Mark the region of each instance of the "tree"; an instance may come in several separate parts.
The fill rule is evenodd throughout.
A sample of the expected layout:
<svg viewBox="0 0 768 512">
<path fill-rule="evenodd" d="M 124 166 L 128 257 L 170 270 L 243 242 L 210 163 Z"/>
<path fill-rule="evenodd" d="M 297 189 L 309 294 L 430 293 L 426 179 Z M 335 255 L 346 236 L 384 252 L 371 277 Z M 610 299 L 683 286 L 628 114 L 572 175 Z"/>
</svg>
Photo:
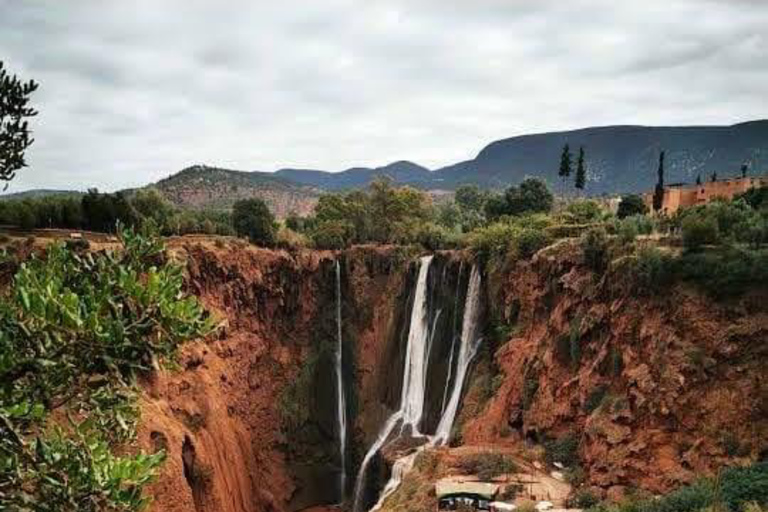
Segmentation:
<svg viewBox="0 0 768 512">
<path fill-rule="evenodd" d="M 633 194 L 629 195 L 623 196 L 618 206 L 617 213 L 617 218 L 624 218 L 636 215 L 644 215 L 648 213 L 648 209 L 642 198 L 638 195 Z"/>
<path fill-rule="evenodd" d="M 717 181 L 717 173 L 715 170 L 711 176 L 711 182 L 713 182 L 713 183 Z"/>
<path fill-rule="evenodd" d="M 455 202 L 461 209 L 472 211 L 480 211 L 485 200 L 485 195 L 477 185 L 460 185 L 455 192 Z"/>
<path fill-rule="evenodd" d="M 575 188 L 583 191 L 586 183 L 585 153 L 583 147 L 580 147 L 575 178 Z"/>
<path fill-rule="evenodd" d="M 506 213 L 510 215 L 517 215 L 525 213 L 542 212 L 547 212 L 551 210 L 553 205 L 554 199 L 552 194 L 542 180 L 534 178 L 527 178 L 517 187 L 509 187 L 505 193 L 506 204 Z"/>
<path fill-rule="evenodd" d="M 255 198 L 253 199 L 246 199 L 237 201 L 233 207 L 233 226 L 238 236 L 247 236 L 253 243 L 264 246 L 270 246 L 274 244 L 277 227 L 274 217 L 266 204 L 262 199 Z"/>
<path fill-rule="evenodd" d="M 569 145 L 566 143 L 563 148 L 561 155 L 560 166 L 558 174 L 563 182 L 563 183 L 567 180 L 571 173 L 572 169 L 572 160 Z"/>
<path fill-rule="evenodd" d="M 662 150 L 659 156 L 658 177 L 657 183 L 655 187 L 653 198 L 653 207 L 654 211 L 658 212 L 662 208 L 664 192 L 664 166 L 665 152 Z"/>
<path fill-rule="evenodd" d="M 27 118 L 37 115 L 37 111 L 28 106 L 31 94 L 38 88 L 38 84 L 32 80 L 25 83 L 15 76 L 10 74 L 5 70 L 3 62 L 0 60 L 0 181 L 10 182 L 15 176 L 17 171 L 26 166 L 25 151 L 32 144 L 34 140 L 30 135 Z"/>
<path fill-rule="evenodd" d="M 746 178 L 748 170 L 748 165 L 747 163 L 743 163 L 741 166 L 741 174 L 742 178 Z"/>
<path fill-rule="evenodd" d="M 699 174 L 696 179 L 696 185 L 699 186 L 702 184 L 701 175 Z"/>
</svg>

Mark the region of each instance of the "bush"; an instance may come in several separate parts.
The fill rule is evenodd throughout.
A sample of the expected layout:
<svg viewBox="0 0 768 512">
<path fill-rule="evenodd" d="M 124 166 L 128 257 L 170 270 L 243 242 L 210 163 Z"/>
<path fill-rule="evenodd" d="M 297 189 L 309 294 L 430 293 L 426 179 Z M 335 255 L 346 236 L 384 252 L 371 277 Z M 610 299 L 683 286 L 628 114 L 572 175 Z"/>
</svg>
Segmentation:
<svg viewBox="0 0 768 512">
<path fill-rule="evenodd" d="M 754 502 L 764 506 L 768 505 L 768 460 L 745 467 L 732 467 L 724 470 L 721 475 L 720 484 L 721 497 L 730 510 L 737 511 L 746 503 Z"/>
<path fill-rule="evenodd" d="M 599 503 L 598 497 L 591 491 L 587 489 L 579 490 L 568 500 L 568 505 L 570 508 L 585 509 L 591 508 Z"/>
<path fill-rule="evenodd" d="M 541 249 L 547 246 L 551 241 L 551 239 L 543 229 L 527 228 L 520 232 L 515 241 L 515 247 L 517 252 L 517 256 L 521 258 L 528 259 Z"/>
<path fill-rule="evenodd" d="M 648 213 L 648 209 L 641 196 L 633 194 L 629 195 L 623 196 L 618 206 L 617 212 L 616 216 L 620 219 L 637 215 L 645 215 Z"/>
<path fill-rule="evenodd" d="M 718 243 L 720 239 L 720 235 L 718 225 L 714 217 L 691 215 L 684 218 L 681 224 L 683 245 L 688 251 L 698 251 L 705 245 L 713 245 Z"/>
<path fill-rule="evenodd" d="M 442 249 L 446 247 L 450 239 L 450 234 L 446 228 L 433 223 L 425 223 L 418 227 L 416 234 L 416 241 L 426 249 L 432 251 Z"/>
<path fill-rule="evenodd" d="M 24 262 L 16 274 L 9 295 L 0 299 L 0 491 L 0 510 L 109 510 L 136 511 L 147 505 L 141 491 L 164 458 L 164 453 L 115 456 L 112 445 L 133 439 L 138 415 L 132 384 L 136 376 L 173 357 L 180 343 L 206 334 L 213 327 L 196 298 L 183 296 L 183 269 L 167 262 L 162 244 L 154 238 L 122 230 L 123 251 L 114 254 L 103 252 L 82 256 L 60 244 L 49 245 L 45 256 Z"/>
<path fill-rule="evenodd" d="M 633 273 L 636 286 L 639 292 L 650 294 L 657 293 L 668 288 L 671 284 L 675 276 L 674 259 L 671 255 L 655 247 L 648 247 L 640 250 L 634 265 Z"/>
<path fill-rule="evenodd" d="M 578 449 L 579 443 L 578 439 L 574 433 L 569 433 L 559 438 L 548 441 L 544 443 L 545 455 L 545 460 L 547 464 L 552 465 L 556 462 L 563 464 L 564 466 L 571 467 L 577 466 L 579 463 Z"/>
<path fill-rule="evenodd" d="M 592 228 L 582 235 L 581 242 L 581 246 L 583 254 L 584 262 L 590 269 L 599 274 L 603 273 L 607 265 L 608 253 L 608 239 L 604 228 Z"/>
<path fill-rule="evenodd" d="M 604 218 L 605 213 L 601 206 L 594 200 L 578 200 L 571 203 L 567 206 L 562 216 L 567 223 L 576 224 L 585 224 L 599 222 Z"/>
<path fill-rule="evenodd" d="M 247 199 L 237 201 L 233 207 L 232 219 L 235 231 L 238 236 L 247 236 L 252 243 L 263 246 L 272 246 L 275 242 L 277 227 L 274 217 L 265 202 L 260 199 Z"/>
<path fill-rule="evenodd" d="M 280 248 L 291 250 L 296 250 L 308 248 L 312 245 L 310 240 L 305 234 L 298 233 L 287 227 L 281 227 L 277 232 L 275 239 L 275 245 Z"/>
<path fill-rule="evenodd" d="M 476 255 L 488 257 L 504 255 L 509 249 L 520 233 L 520 228 L 514 225 L 502 222 L 497 222 L 484 228 L 477 230 L 469 235 L 468 240 L 468 244 L 470 248 Z"/>
<path fill-rule="evenodd" d="M 683 279 L 703 287 L 708 293 L 717 298 L 736 295 L 750 289 L 757 289 L 768 284 L 768 250 L 751 250 L 729 249 L 721 252 L 684 254 L 678 261 L 676 267 L 676 272 Z"/>
<path fill-rule="evenodd" d="M 498 476 L 513 473 L 517 471 L 517 467 L 513 460 L 503 454 L 495 453 L 479 453 L 462 457 L 458 463 L 458 467 L 465 473 L 471 475 L 475 475 L 481 480 L 488 481 Z"/>
<path fill-rule="evenodd" d="M 351 242 L 353 234 L 353 227 L 350 222 L 342 221 L 331 220 L 318 223 L 312 232 L 312 238 L 316 247 L 320 249 L 342 249 L 348 246 Z"/>
</svg>

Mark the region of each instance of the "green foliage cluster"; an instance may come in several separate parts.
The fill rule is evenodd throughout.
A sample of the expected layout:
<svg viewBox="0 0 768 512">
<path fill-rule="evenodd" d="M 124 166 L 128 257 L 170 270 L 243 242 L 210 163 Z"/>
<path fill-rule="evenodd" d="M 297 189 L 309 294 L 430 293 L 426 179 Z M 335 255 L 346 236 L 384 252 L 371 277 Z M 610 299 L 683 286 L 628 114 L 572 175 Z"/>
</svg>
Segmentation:
<svg viewBox="0 0 768 512">
<path fill-rule="evenodd" d="M 47 196 L 17 200 L 0 201 L 0 225 L 16 226 L 24 229 L 45 228 L 80 229 L 112 233 L 117 229 L 118 224 L 131 227 L 153 226 L 163 235 L 180 235 L 194 233 L 229 235 L 234 234 L 230 212 L 214 210 L 188 210 L 175 208 L 155 189 L 141 189 L 129 194 L 122 192 L 108 194 L 92 189 L 85 195 L 68 194 Z"/>
<path fill-rule="evenodd" d="M 751 250 L 747 248 L 729 247 L 707 252 L 686 253 L 676 256 L 657 248 L 649 247 L 641 250 L 633 262 L 630 275 L 639 293 L 654 294 L 667 289 L 675 281 L 689 282 L 701 288 L 715 298 L 723 298 L 737 295 L 751 289 L 768 284 L 768 249 Z"/>
<path fill-rule="evenodd" d="M 582 235 L 580 242 L 585 265 L 598 274 L 602 274 L 606 269 L 608 262 L 608 247 L 609 245 L 608 236 L 604 228 L 600 227 L 590 229 Z"/>
<path fill-rule="evenodd" d="M 500 453 L 488 452 L 486 453 L 479 453 L 463 456 L 457 463 L 458 468 L 467 475 L 476 475 L 480 480 L 489 481 L 498 476 L 517 472 L 518 468 L 514 461 L 509 457 Z"/>
<path fill-rule="evenodd" d="M 579 457 L 578 453 L 579 441 L 576 433 L 569 433 L 558 438 L 549 440 L 544 443 L 545 455 L 545 460 L 547 464 L 552 465 L 557 462 L 567 467 L 576 467 L 579 463 Z"/>
<path fill-rule="evenodd" d="M 623 196 L 619 203 L 616 215 L 619 219 L 640 215 L 646 215 L 648 212 L 648 208 L 641 196 L 634 194 Z"/>
<path fill-rule="evenodd" d="M 165 261 L 163 246 L 153 237 L 125 230 L 120 233 L 125 248 L 121 252 L 78 253 L 61 245 L 51 245 L 44 256 L 21 263 L 8 296 L 0 297 L 0 510 L 95 511 L 139 511 L 147 502 L 140 491 L 162 461 L 164 454 L 115 455 L 113 445 L 132 439 L 138 414 L 132 389 L 135 376 L 150 369 L 156 362 L 172 358 L 179 343 L 207 334 L 213 326 L 197 300 L 183 295 L 182 269 Z"/>
<path fill-rule="evenodd" d="M 503 194 L 488 196 L 484 207 L 486 217 L 492 221 L 504 216 L 515 216 L 530 213 L 545 213 L 551 211 L 554 203 L 554 197 L 544 182 L 535 178 L 526 178 L 517 186 L 511 186 Z"/>
<path fill-rule="evenodd" d="M 619 503 L 603 503 L 589 508 L 589 512 L 704 512 L 708 510 L 723 510 L 729 512 L 737 512 L 753 510 L 768 506 L 768 462 L 763 461 L 749 466 L 727 468 L 721 471 L 718 478 L 701 479 L 689 485 L 682 487 L 659 498 L 654 498 L 643 496 L 631 497 Z"/>
<path fill-rule="evenodd" d="M 731 202 L 723 201 L 714 201 L 707 204 L 681 210 L 672 221 L 674 227 L 679 227 L 682 233 L 683 244 L 686 249 L 693 252 L 700 251 L 704 246 L 725 244 L 744 243 L 756 248 L 768 241 L 768 209 L 754 209 L 747 201 L 740 199 Z"/>
<path fill-rule="evenodd" d="M 273 215 L 264 201 L 260 199 L 244 199 L 236 202 L 233 206 L 232 218 L 235 231 L 237 235 L 247 237 L 252 243 L 263 246 L 271 246 L 275 244 L 278 227 Z"/>
<path fill-rule="evenodd" d="M 15 176 L 16 172 L 26 166 L 25 151 L 34 142 L 28 124 L 28 119 L 37 115 L 37 111 L 29 105 L 31 94 L 38 88 L 38 84 L 32 80 L 25 82 L 5 69 L 4 63 L 0 60 L 0 181 L 11 181 Z"/>
</svg>

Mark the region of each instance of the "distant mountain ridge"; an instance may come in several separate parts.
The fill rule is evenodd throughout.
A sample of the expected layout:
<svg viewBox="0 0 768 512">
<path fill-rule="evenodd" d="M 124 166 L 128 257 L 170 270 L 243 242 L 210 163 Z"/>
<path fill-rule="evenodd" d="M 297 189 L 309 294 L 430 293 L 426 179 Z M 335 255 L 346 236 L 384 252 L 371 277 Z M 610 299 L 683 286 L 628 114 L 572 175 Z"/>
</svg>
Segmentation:
<svg viewBox="0 0 768 512">
<path fill-rule="evenodd" d="M 588 172 L 586 194 L 611 194 L 648 191 L 654 187 L 660 150 L 666 150 L 665 182 L 670 183 L 694 182 L 699 175 L 704 181 L 716 172 L 721 179 L 738 174 L 742 163 L 749 162 L 752 175 L 768 173 L 768 120 L 757 120 L 726 126 L 657 127 L 633 125 L 606 126 L 517 136 L 492 142 L 483 148 L 474 158 L 434 170 L 406 160 L 400 160 L 381 167 L 355 167 L 338 172 L 310 169 L 286 168 L 274 172 L 242 171 L 199 165 L 191 166 L 151 185 L 159 189 L 176 205 L 197 208 L 228 208 L 239 198 L 262 197 L 279 217 L 294 212 L 302 215 L 310 213 L 322 191 L 335 191 L 365 187 L 377 177 L 386 176 L 401 184 L 407 184 L 427 190 L 451 190 L 464 183 L 476 184 L 485 188 L 499 189 L 532 176 L 546 180 L 555 191 L 573 190 L 572 183 L 562 184 L 558 176 L 560 154 L 564 144 L 569 144 L 575 160 L 579 147 L 585 147 Z M 29 191 L 0 197 L 31 197 L 56 193 L 61 191 Z"/>
<path fill-rule="evenodd" d="M 543 178 L 556 190 L 562 190 L 558 170 L 562 147 L 568 142 L 575 160 L 579 147 L 585 147 L 588 176 L 586 192 L 590 194 L 636 192 L 649 190 L 655 185 L 659 154 L 662 149 L 666 151 L 666 182 L 694 182 L 699 175 L 705 180 L 715 171 L 722 177 L 736 175 L 744 162 L 749 162 L 752 172 L 765 173 L 768 169 L 768 120 L 759 120 L 726 126 L 653 127 L 636 125 L 619 125 L 517 136 L 492 142 L 481 150 L 475 158 L 434 170 L 403 160 L 378 168 L 355 168 L 335 173 L 316 170 L 283 169 L 274 173 L 300 183 L 330 190 L 361 187 L 377 176 L 386 175 L 398 182 L 428 189 L 452 189 L 464 183 L 472 183 L 487 188 L 503 187 L 517 183 L 529 176 Z"/>
</svg>

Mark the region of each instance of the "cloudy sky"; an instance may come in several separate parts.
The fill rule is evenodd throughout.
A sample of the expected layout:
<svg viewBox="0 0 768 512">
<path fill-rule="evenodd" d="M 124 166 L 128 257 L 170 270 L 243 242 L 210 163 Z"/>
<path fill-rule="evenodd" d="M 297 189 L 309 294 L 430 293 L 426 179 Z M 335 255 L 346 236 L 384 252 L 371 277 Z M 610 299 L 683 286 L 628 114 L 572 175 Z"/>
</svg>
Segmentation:
<svg viewBox="0 0 768 512">
<path fill-rule="evenodd" d="M 355 165 L 379 165 L 405 158 L 433 168 L 473 157 L 484 145 L 496 139 L 527 133 L 609 124 L 728 124 L 768 116 L 768 2 L 760 0 L 529 1 L 501 0 L 372 0 L 142 1 L 66 0 L 33 1 L 0 0 L 0 57 L 11 70 L 42 83 L 33 100 L 40 113 L 34 124 L 36 141 L 27 156 L 31 167 L 21 172 L 8 192 L 41 187 L 109 190 L 151 182 L 191 164 L 201 163 L 246 170 L 275 170 L 285 166 L 339 170 Z"/>
</svg>

